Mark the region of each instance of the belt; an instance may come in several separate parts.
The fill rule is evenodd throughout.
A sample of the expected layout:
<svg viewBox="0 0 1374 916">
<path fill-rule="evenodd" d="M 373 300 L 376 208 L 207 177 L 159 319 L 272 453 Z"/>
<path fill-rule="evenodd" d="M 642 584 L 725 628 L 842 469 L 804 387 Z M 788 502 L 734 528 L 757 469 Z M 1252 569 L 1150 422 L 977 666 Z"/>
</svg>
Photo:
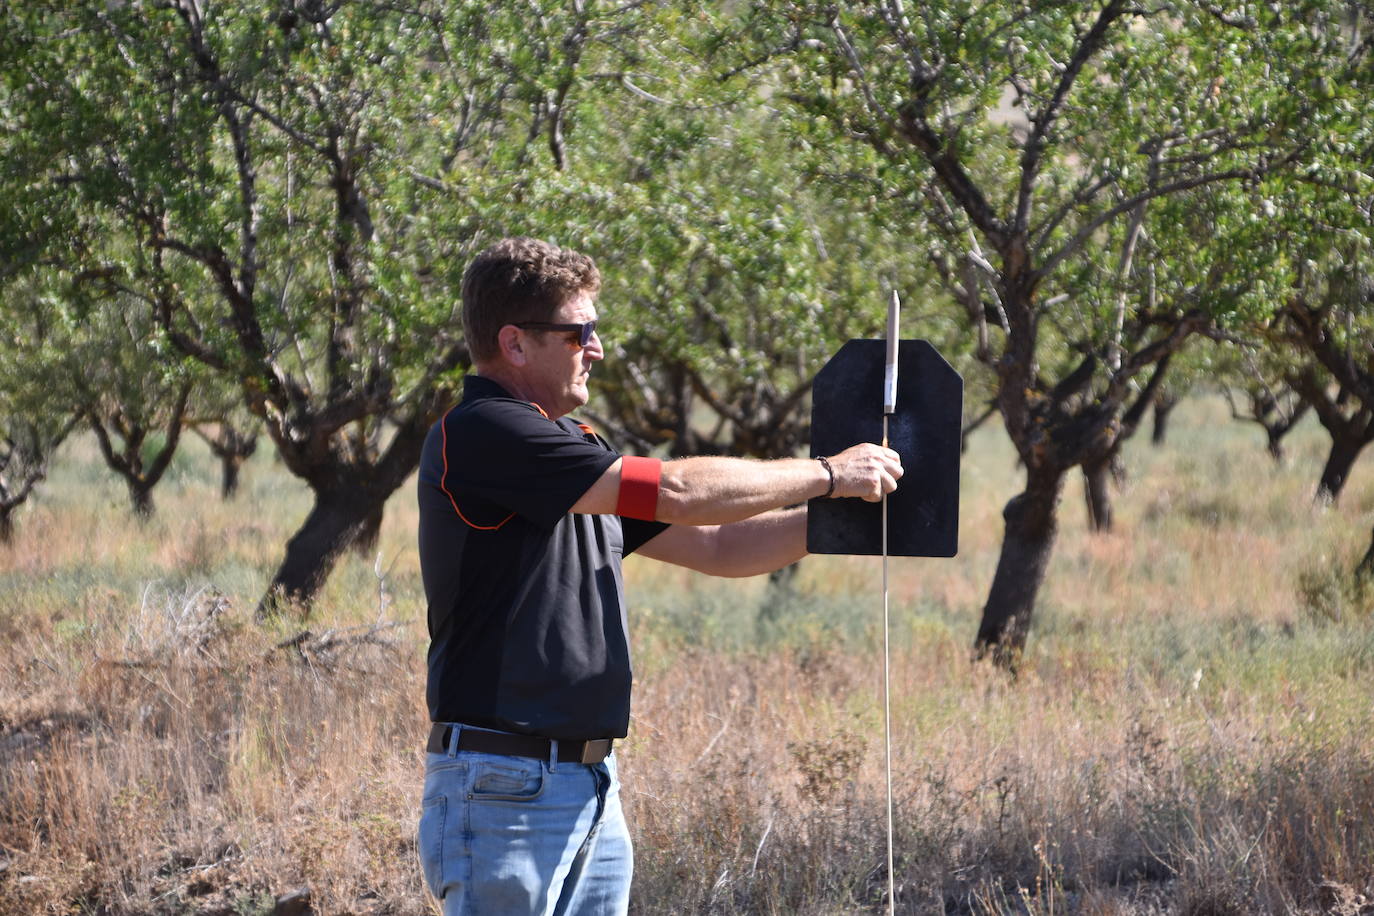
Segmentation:
<svg viewBox="0 0 1374 916">
<path fill-rule="evenodd" d="M 484 731 L 464 728 L 459 733 L 457 749 L 491 754 L 549 759 L 552 741 L 543 737 Z M 598 764 L 611 754 L 614 739 L 605 738 L 582 741 L 557 741 L 557 761 L 564 763 Z M 446 754 L 454 725 L 433 722 L 426 747 L 427 752 Z"/>
</svg>

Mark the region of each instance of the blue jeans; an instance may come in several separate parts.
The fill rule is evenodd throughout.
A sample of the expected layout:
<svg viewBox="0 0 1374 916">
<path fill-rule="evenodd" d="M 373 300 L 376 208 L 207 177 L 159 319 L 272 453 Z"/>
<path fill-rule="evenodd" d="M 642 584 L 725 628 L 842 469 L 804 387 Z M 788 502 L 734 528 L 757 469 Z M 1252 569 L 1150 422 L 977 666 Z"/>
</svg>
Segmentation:
<svg viewBox="0 0 1374 916">
<path fill-rule="evenodd" d="M 561 763 L 547 760 L 455 750 L 459 728 L 454 728 L 447 753 L 428 753 L 418 840 L 425 879 L 430 891 L 443 902 L 445 916 L 622 916 L 627 912 L 632 868 L 631 842 L 619 799 L 619 784 L 613 754 L 600 764 Z"/>
</svg>

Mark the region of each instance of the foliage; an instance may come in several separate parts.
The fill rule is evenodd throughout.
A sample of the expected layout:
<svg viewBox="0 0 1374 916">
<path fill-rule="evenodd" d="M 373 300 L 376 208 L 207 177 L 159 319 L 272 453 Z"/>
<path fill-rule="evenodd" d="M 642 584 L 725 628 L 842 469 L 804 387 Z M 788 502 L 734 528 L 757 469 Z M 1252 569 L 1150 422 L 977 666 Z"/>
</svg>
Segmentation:
<svg viewBox="0 0 1374 916">
<path fill-rule="evenodd" d="M 178 0 L 169 3 L 37 4 L 4 8 L 4 113 L 7 168 L 1 193 L 13 202 L 0 259 L 99 279 L 105 308 L 136 307 L 154 320 L 166 345 L 229 379 L 266 428 L 285 464 L 316 493 L 317 505 L 290 546 L 274 587 L 308 602 L 338 551 L 370 527 L 384 500 L 414 468 L 423 436 L 449 398 L 466 357 L 455 314 L 462 267 L 475 249 L 522 218 L 536 226 L 548 196 L 541 174 L 564 168 L 588 49 L 611 55 L 638 6 L 524 11 L 478 3 L 422 3 L 404 8 L 369 0 L 335 4 L 261 2 L 210 7 Z"/>
</svg>

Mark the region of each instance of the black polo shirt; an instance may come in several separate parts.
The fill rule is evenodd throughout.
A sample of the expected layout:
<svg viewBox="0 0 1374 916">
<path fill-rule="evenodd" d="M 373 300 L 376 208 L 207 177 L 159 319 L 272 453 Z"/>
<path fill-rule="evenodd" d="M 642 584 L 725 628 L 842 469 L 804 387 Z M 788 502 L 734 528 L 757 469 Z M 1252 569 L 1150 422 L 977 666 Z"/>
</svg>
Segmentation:
<svg viewBox="0 0 1374 916">
<path fill-rule="evenodd" d="M 607 442 L 569 418 L 549 420 L 535 404 L 514 398 L 492 380 L 473 375 L 466 378 L 463 400 L 430 429 L 422 454 L 419 472 L 419 547 L 430 634 L 427 697 L 431 718 L 566 740 L 625 736 L 628 727 L 631 673 L 621 560 L 668 526 L 609 515 L 571 514 L 570 508 L 620 455 Z"/>
</svg>

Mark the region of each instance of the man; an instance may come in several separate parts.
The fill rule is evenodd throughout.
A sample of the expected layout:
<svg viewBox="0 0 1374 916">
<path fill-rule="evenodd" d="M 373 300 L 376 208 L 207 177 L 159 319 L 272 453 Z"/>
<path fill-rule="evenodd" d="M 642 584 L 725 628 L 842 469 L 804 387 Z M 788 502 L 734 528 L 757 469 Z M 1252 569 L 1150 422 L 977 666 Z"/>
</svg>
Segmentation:
<svg viewBox="0 0 1374 916">
<path fill-rule="evenodd" d="M 589 373 L 604 354 L 596 329 L 599 274 L 591 258 L 541 241 L 514 237 L 481 252 L 465 273 L 462 291 L 463 324 L 475 371 L 466 378 L 463 400 L 433 427 L 421 460 L 419 541 L 430 637 L 427 697 L 432 721 L 418 841 L 427 883 L 449 914 L 622 914 L 627 910 L 632 863 L 630 841 L 620 804 L 612 742 L 628 732 L 631 675 L 620 560 L 630 551 L 714 575 L 749 576 L 782 568 L 804 556 L 806 511 L 805 500 L 825 496 L 879 500 L 903 473 L 896 452 L 866 443 L 829 458 L 764 461 L 711 457 L 670 461 L 622 455 L 567 414 L 587 403 Z"/>
</svg>

